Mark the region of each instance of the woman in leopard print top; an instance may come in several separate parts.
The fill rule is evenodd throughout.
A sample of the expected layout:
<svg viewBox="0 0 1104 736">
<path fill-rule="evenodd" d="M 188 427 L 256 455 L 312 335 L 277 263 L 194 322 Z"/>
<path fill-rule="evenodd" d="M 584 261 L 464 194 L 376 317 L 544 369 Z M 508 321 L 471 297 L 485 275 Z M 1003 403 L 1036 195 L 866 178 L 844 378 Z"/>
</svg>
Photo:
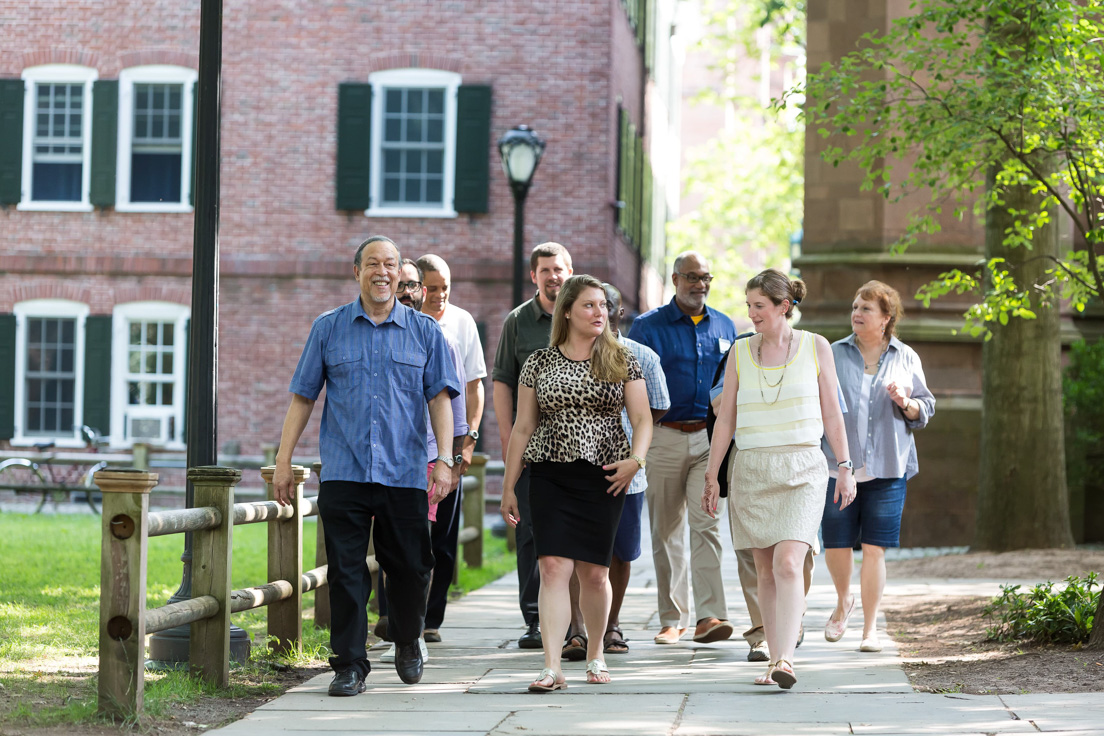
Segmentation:
<svg viewBox="0 0 1104 736">
<path fill-rule="evenodd" d="M 588 275 L 572 276 L 562 287 L 554 309 L 550 347 L 531 354 L 519 376 L 517 416 L 507 450 L 501 509 L 506 522 L 515 527 L 519 516 L 514 488 L 524 463 L 530 464 L 529 500 L 542 589 L 539 606 L 545 667 L 528 689 L 539 693 L 567 688 L 560 664 L 562 645 L 570 620 L 569 585 L 573 570 L 578 574 L 584 623 L 590 631 L 604 631 L 612 599 L 608 571 L 625 491 L 636 472 L 641 471 L 651 438 L 651 416 L 641 368 L 634 357 L 618 343 L 609 330 L 605 292 L 600 281 Z M 608 669 L 601 658 L 602 637 L 593 637 L 587 644 L 587 683 L 609 683 Z M 621 409 L 626 408 L 634 433 L 631 447 L 620 422 Z"/>
</svg>

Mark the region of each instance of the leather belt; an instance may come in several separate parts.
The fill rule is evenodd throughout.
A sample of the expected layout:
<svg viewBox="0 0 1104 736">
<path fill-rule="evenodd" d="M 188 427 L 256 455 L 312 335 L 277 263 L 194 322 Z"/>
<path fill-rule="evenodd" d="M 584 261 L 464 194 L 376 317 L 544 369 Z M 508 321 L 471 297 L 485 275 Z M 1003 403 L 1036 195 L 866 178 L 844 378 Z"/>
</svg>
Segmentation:
<svg viewBox="0 0 1104 736">
<path fill-rule="evenodd" d="M 691 433 L 705 429 L 707 424 L 705 420 L 689 420 L 685 421 L 659 422 L 660 426 L 672 429 L 686 433 Z"/>
</svg>

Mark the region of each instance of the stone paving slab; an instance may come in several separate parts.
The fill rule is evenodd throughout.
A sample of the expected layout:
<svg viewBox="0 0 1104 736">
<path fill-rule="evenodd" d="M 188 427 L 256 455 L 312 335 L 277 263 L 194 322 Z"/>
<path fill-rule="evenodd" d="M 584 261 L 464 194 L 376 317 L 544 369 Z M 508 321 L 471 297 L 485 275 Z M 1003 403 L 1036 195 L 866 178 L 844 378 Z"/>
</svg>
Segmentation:
<svg viewBox="0 0 1104 736">
<path fill-rule="evenodd" d="M 655 645 L 652 638 L 658 629 L 655 577 L 647 538 L 641 558 L 635 561 L 621 619 L 631 652 L 606 657 L 614 681 L 600 686 L 585 683 L 584 662 L 564 662 L 569 689 L 547 694 L 528 694 L 525 689 L 544 664 L 541 650 L 520 650 L 515 642 L 524 630 L 517 607 L 516 575 L 511 574 L 449 605 L 441 643 L 432 643 L 423 681 L 414 687 L 401 683 L 392 665 L 377 662 L 388 645 L 374 646 L 369 653 L 373 668 L 365 695 L 332 699 L 325 694 L 332 674 L 319 675 L 217 732 L 229 736 L 274 736 L 310 733 L 337 736 L 356 734 L 459 736 L 564 736 L 829 736 L 859 734 L 891 736 L 1051 733 L 1067 736 L 1104 736 L 1104 694 L 988 696 L 913 693 L 894 643 L 884 633 L 884 617 L 881 621 L 883 652 L 860 653 L 861 610 L 857 610 L 851 628 L 840 642 L 830 643 L 823 639 L 823 626 L 835 604 L 835 592 L 822 558 L 818 558 L 805 619 L 806 637 L 794 660 L 799 682 L 792 692 L 751 684 L 766 665 L 746 662 L 748 648 L 740 634 L 749 624 L 731 550 L 726 551 L 723 567 L 731 619 L 737 631 L 732 640 L 703 645 L 686 638 L 672 646 Z M 918 596 L 998 594 L 1001 581 L 889 580 L 886 593 Z"/>
</svg>

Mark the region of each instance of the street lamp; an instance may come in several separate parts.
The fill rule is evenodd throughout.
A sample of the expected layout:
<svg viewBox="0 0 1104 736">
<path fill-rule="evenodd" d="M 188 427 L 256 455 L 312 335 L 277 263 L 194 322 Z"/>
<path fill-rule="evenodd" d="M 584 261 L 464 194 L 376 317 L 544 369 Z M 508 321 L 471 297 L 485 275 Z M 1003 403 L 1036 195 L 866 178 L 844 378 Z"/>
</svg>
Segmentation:
<svg viewBox="0 0 1104 736">
<path fill-rule="evenodd" d="M 524 204 L 533 176 L 542 156 L 546 144 L 527 125 L 519 125 L 504 134 L 498 143 L 503 168 L 511 187 L 515 204 L 514 231 L 514 258 L 513 303 L 515 307 L 523 302 L 523 286 L 525 282 L 524 251 Z"/>
</svg>

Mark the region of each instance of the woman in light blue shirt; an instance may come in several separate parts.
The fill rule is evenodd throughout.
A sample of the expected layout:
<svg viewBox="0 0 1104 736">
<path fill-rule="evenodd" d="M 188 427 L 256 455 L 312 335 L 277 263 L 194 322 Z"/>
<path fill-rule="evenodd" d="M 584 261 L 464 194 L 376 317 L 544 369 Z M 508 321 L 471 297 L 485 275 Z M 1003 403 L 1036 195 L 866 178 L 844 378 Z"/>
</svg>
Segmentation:
<svg viewBox="0 0 1104 736">
<path fill-rule="evenodd" d="M 842 639 L 855 606 L 855 596 L 850 592 L 854 542 L 861 539 L 863 553 L 860 577 L 864 624 L 860 650 L 873 652 L 882 650 L 875 625 L 885 583 L 885 548 L 898 546 L 907 480 L 919 471 L 913 433 L 926 426 L 935 409 L 935 400 L 928 388 L 918 354 L 896 337 L 896 326 L 904 314 L 898 291 L 879 281 L 869 281 L 856 292 L 851 311 L 852 335 L 832 344 L 839 382 L 848 410 L 844 417 L 858 491 L 856 502 L 842 508 L 835 484 L 836 460 L 827 442 L 822 442 L 830 470 L 822 527 L 826 559 L 838 596 L 837 605 L 825 628 L 825 638 L 833 643 Z"/>
</svg>

